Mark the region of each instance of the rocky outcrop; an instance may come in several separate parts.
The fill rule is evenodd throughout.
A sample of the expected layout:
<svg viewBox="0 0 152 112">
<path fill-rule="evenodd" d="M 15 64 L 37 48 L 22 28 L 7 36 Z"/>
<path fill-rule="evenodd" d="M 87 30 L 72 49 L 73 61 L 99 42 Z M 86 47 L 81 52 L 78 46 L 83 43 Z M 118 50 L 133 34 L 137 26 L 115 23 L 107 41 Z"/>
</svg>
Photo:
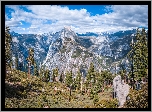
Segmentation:
<svg viewBox="0 0 152 112">
<path fill-rule="evenodd" d="M 122 107 L 125 102 L 126 102 L 126 98 L 129 93 L 129 87 L 130 89 L 129 85 L 124 83 L 124 80 L 121 80 L 121 76 L 120 75 L 116 76 L 113 80 L 113 88 L 114 92 L 113 90 L 114 94 L 114 98 L 117 98 L 119 102 L 119 107 Z"/>
</svg>

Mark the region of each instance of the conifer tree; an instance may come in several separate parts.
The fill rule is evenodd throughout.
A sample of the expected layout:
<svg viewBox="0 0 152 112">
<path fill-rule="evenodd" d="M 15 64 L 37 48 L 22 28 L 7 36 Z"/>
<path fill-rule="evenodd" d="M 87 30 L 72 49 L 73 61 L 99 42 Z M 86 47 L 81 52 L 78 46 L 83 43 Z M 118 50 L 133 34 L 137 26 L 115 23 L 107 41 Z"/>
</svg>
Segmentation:
<svg viewBox="0 0 152 112">
<path fill-rule="evenodd" d="M 95 91 L 93 100 L 94 106 L 99 100 L 99 98 L 97 92 L 96 93 Z"/>
<path fill-rule="evenodd" d="M 53 83 L 55 80 L 55 69 L 53 69 L 52 78 Z"/>
<path fill-rule="evenodd" d="M 86 85 L 88 86 L 91 82 L 92 80 L 94 85 L 96 81 L 96 77 L 95 79 L 96 75 L 93 63 L 90 63 L 90 66 L 88 70 L 87 78 Z"/>
<path fill-rule="evenodd" d="M 147 75 L 148 65 L 148 36 L 144 28 L 143 28 L 141 32 L 138 28 L 137 31 L 136 37 L 134 42 L 133 43 L 133 39 L 131 45 L 131 50 L 128 54 L 128 57 L 129 59 L 132 63 L 132 72 L 130 78 L 132 78 L 136 80 L 138 80 L 142 78 L 142 77 L 146 77 L 148 74 Z"/>
<path fill-rule="evenodd" d="M 97 72 L 97 80 L 96 84 L 97 88 L 97 92 L 101 91 L 101 89 L 103 85 L 104 80 L 102 79 L 104 79 L 102 75 L 102 73 Z"/>
<path fill-rule="evenodd" d="M 109 71 L 107 71 L 107 75 L 106 80 L 108 85 L 111 84 L 112 80 L 113 82 L 112 73 Z"/>
<path fill-rule="evenodd" d="M 53 83 L 55 80 L 55 76 L 56 78 L 59 74 L 58 73 L 58 68 L 56 67 L 57 68 L 53 69 L 52 77 Z"/>
<path fill-rule="evenodd" d="M 64 75 L 62 70 L 59 80 L 61 83 L 62 83 L 64 79 Z"/>
<path fill-rule="evenodd" d="M 118 71 L 120 72 L 118 74 L 122 77 L 120 78 L 126 82 L 126 70 L 120 70 L 122 71 Z"/>
<path fill-rule="evenodd" d="M 41 80 L 42 80 L 42 79 L 44 75 L 45 69 L 44 71 L 44 66 L 41 66 L 40 69 L 39 76 Z"/>
<path fill-rule="evenodd" d="M 34 61 L 34 49 L 33 48 L 29 48 L 29 55 L 27 59 L 28 63 L 28 73 L 29 77 L 31 73 L 30 71 L 32 64 L 33 66 L 35 62 Z"/>
<path fill-rule="evenodd" d="M 104 79 L 103 85 L 104 87 L 104 85 L 107 80 L 109 76 L 108 77 L 108 72 L 107 71 L 103 71 L 102 73 L 103 81 Z"/>
<path fill-rule="evenodd" d="M 81 85 L 80 83 L 81 81 L 81 75 L 80 70 L 79 70 L 76 77 L 76 88 L 79 89 Z"/>
<path fill-rule="evenodd" d="M 65 83 L 69 88 L 70 86 L 73 82 L 72 75 L 72 71 L 68 72 L 67 71 L 66 76 Z"/>
<path fill-rule="evenodd" d="M 59 70 L 57 66 L 55 72 L 56 70 L 55 75 L 55 77 L 58 77 L 59 75 L 59 71 L 58 73 Z"/>
<path fill-rule="evenodd" d="M 5 59 L 6 69 L 9 68 L 11 69 L 12 63 L 12 38 L 9 31 L 10 30 L 9 27 L 6 27 L 5 30 Z"/>
<path fill-rule="evenodd" d="M 45 82 L 49 82 L 50 80 L 50 73 L 49 69 L 46 69 L 44 73 L 43 80 Z"/>
<path fill-rule="evenodd" d="M 37 63 L 35 61 L 34 66 L 34 76 L 39 76 Z"/>
</svg>

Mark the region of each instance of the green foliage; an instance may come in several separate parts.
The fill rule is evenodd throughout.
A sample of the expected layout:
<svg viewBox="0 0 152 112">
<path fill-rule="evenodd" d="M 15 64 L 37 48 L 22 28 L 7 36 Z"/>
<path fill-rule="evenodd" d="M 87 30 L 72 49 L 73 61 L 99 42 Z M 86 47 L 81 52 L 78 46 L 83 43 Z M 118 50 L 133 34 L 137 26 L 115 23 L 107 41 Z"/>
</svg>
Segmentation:
<svg viewBox="0 0 152 112">
<path fill-rule="evenodd" d="M 94 97 L 94 93 L 93 89 L 91 89 L 90 94 L 90 99 L 93 99 Z"/>
<path fill-rule="evenodd" d="M 96 92 L 94 96 L 93 100 L 94 106 L 99 100 L 99 98 L 97 92 Z"/>
<path fill-rule="evenodd" d="M 82 76 L 80 72 L 80 70 L 79 70 L 76 77 L 76 85 L 77 89 L 79 89 L 81 85 L 80 83 L 81 79 L 81 75 Z"/>
<path fill-rule="evenodd" d="M 30 67 L 35 64 L 34 55 L 34 49 L 33 48 L 29 48 L 29 54 L 27 59 L 26 59 L 28 63 L 28 74 L 30 75 L 31 74 L 30 70 L 31 68 Z"/>
<path fill-rule="evenodd" d="M 95 108 L 117 108 L 118 106 L 118 100 L 117 99 L 114 99 L 110 100 L 102 100 L 96 103 Z"/>
<path fill-rule="evenodd" d="M 27 59 L 28 63 L 29 61 L 31 65 L 34 65 L 34 49 L 33 48 L 29 48 L 29 55 Z"/>
<path fill-rule="evenodd" d="M 111 83 L 113 80 L 113 78 L 112 73 L 111 73 L 108 71 L 103 71 L 101 74 L 104 80 L 104 83 L 106 80 L 107 84 L 106 85 Z"/>
<path fill-rule="evenodd" d="M 36 63 L 34 63 L 34 76 L 39 76 L 38 69 L 38 67 Z"/>
<path fill-rule="evenodd" d="M 49 82 L 50 80 L 50 71 L 47 69 L 46 69 L 43 76 L 43 81 L 45 82 Z"/>
<path fill-rule="evenodd" d="M 12 38 L 9 31 L 10 30 L 9 27 L 6 27 L 5 30 L 5 60 L 6 68 L 11 68 L 12 64 Z"/>
<path fill-rule="evenodd" d="M 72 90 L 72 94 L 70 97 L 69 92 L 66 88 L 66 86 L 64 83 L 56 82 L 43 82 L 40 77 L 32 76 L 30 77 L 32 78 L 27 78 L 27 77 L 26 73 L 18 70 L 13 69 L 11 74 L 6 77 L 5 82 L 5 108 L 46 108 L 44 107 L 53 108 L 117 108 L 118 106 L 118 102 L 116 99 L 108 100 L 109 98 L 109 94 L 111 94 L 111 92 L 106 92 L 98 95 L 96 89 L 97 89 L 95 85 L 91 88 L 92 94 L 91 92 L 92 97 L 93 98 L 89 99 L 87 94 L 81 94 Z M 54 89 L 55 85 L 58 89 L 61 89 L 56 92 L 58 93 L 54 93 Z M 69 95 L 71 100 L 69 101 Z M 64 90 L 62 93 L 62 89 Z M 146 91 L 146 88 L 142 88 L 145 89 Z M 45 69 L 44 72 L 46 71 Z"/>
<path fill-rule="evenodd" d="M 137 91 L 138 90 L 132 90 L 131 88 L 129 95 L 127 95 L 131 98 L 125 102 L 124 107 L 125 108 L 148 108 L 148 83 L 143 85 L 141 90 Z"/>
<path fill-rule="evenodd" d="M 98 97 L 96 96 L 97 94 L 97 87 L 95 86 L 91 88 L 90 95 L 90 99 L 95 99 Z M 95 98 L 95 97 L 96 97 L 96 98 Z"/>
<path fill-rule="evenodd" d="M 92 83 L 95 84 L 96 80 L 96 75 L 93 63 L 90 63 L 90 68 L 89 66 L 87 77 L 87 81 L 86 82 L 88 87 L 88 84 Z M 92 82 L 91 83 L 91 81 L 92 81 Z"/>
<path fill-rule="evenodd" d="M 59 81 L 62 83 L 64 79 L 64 75 L 63 70 L 60 76 Z"/>
<path fill-rule="evenodd" d="M 148 70 L 148 36 L 144 28 L 143 28 L 141 32 L 138 28 L 137 31 L 135 43 L 131 43 L 131 50 L 128 54 L 128 57 L 132 63 L 133 71 L 134 76 L 130 76 L 132 79 L 132 77 L 136 79 L 134 80 L 139 80 L 140 78 L 145 77 L 148 75 L 146 71 Z"/>
<path fill-rule="evenodd" d="M 39 76 L 42 81 L 42 79 L 43 75 L 45 71 L 44 68 L 44 66 L 42 66 L 41 65 L 40 70 Z"/>
<path fill-rule="evenodd" d="M 49 82 L 50 80 L 50 70 L 49 69 L 45 69 L 45 67 L 43 66 L 41 66 L 39 76 L 41 81 L 45 82 Z"/>
<path fill-rule="evenodd" d="M 67 86 L 71 86 L 69 85 L 73 84 L 72 73 L 72 71 L 66 73 L 65 83 Z"/>
<path fill-rule="evenodd" d="M 103 71 L 100 73 L 95 70 L 93 63 L 91 63 L 89 69 L 88 68 L 87 80 L 85 83 L 87 88 L 90 84 L 94 85 L 90 88 L 91 91 L 88 99 L 88 94 L 81 94 L 80 92 L 76 92 L 73 88 L 71 91 L 72 95 L 69 95 L 69 90 L 65 87 L 71 85 L 79 90 L 81 85 L 80 83 L 81 79 L 81 74 L 79 70 L 75 79 L 73 79 L 72 71 L 66 73 L 65 84 L 61 82 L 65 81 L 64 80 L 63 71 L 60 76 L 59 82 L 55 82 L 55 77 L 59 76 L 58 68 L 53 69 L 52 74 L 52 78 L 53 82 L 49 82 L 50 80 L 50 71 L 43 66 L 40 69 L 40 73 L 38 73 L 38 67 L 34 59 L 34 49 L 30 48 L 29 53 L 27 60 L 31 65 L 34 65 L 34 76 L 28 77 L 27 79 L 27 73 L 17 70 L 15 70 L 19 68 L 18 58 L 16 58 L 15 63 L 16 69 L 12 69 L 11 69 L 10 73 L 7 73 L 5 81 L 5 108 L 42 108 L 47 107 L 58 108 L 62 107 L 63 108 L 69 107 L 70 108 L 76 107 L 77 108 L 118 108 L 118 103 L 117 99 L 108 100 L 111 94 L 111 91 L 107 91 L 103 93 L 99 93 L 102 87 L 104 87 L 104 83 L 110 84 L 114 77 L 109 71 Z M 134 74 L 136 79 L 147 76 L 148 74 L 147 69 L 148 71 L 148 51 L 147 42 L 148 38 L 143 28 L 141 32 L 138 31 L 137 33 L 135 46 L 132 46 L 132 50 L 130 52 L 130 60 L 132 59 L 131 56 L 133 56 L 134 61 L 133 65 L 134 69 Z M 129 96 L 130 100 L 126 101 L 124 107 L 129 108 L 148 108 L 148 84 L 142 87 L 142 90 L 137 91 L 135 90 L 131 90 Z M 5 59 L 7 67 L 11 67 L 12 60 L 11 51 L 11 42 L 12 42 L 8 27 L 6 27 L 5 36 Z M 81 51 L 83 49 L 78 48 L 73 55 L 75 57 L 80 56 L 82 52 L 84 52 L 86 57 L 92 54 L 86 51 Z M 120 71 L 120 74 L 123 78 L 125 75 L 125 70 Z M 66 51 L 66 46 L 60 51 L 62 52 Z M 54 92 L 55 85 L 57 88 L 56 92 Z M 111 87 L 107 88 L 112 91 Z M 132 53 L 134 50 L 134 54 Z M 30 65 L 29 68 L 30 71 Z"/>
<path fill-rule="evenodd" d="M 103 78 L 102 73 L 98 73 L 97 71 L 97 81 L 96 86 L 97 86 L 96 90 L 97 92 L 101 91 L 102 85 L 103 87 L 104 77 Z"/>
<path fill-rule="evenodd" d="M 58 73 L 58 68 L 57 67 L 54 69 L 53 70 L 52 79 L 54 83 L 55 80 L 55 76 L 56 78 L 59 74 Z"/>
</svg>

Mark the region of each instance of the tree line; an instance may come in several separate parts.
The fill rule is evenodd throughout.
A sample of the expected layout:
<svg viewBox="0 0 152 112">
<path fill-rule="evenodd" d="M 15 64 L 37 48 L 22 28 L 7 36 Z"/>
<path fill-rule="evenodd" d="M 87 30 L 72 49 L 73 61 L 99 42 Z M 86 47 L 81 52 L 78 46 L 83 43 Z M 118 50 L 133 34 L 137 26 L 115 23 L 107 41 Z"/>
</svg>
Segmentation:
<svg viewBox="0 0 152 112">
<path fill-rule="evenodd" d="M 88 69 L 86 77 L 83 77 L 79 69 L 77 73 L 76 78 L 73 78 L 73 74 L 72 71 L 67 71 L 64 75 L 63 70 L 60 75 L 57 67 L 52 70 L 52 75 L 50 70 L 45 68 L 44 66 L 41 66 L 41 68 L 38 67 L 37 63 L 34 58 L 34 50 L 33 48 L 29 48 L 29 51 L 28 56 L 26 59 L 26 60 L 28 64 L 27 71 L 28 69 L 28 77 L 30 77 L 31 73 L 31 67 L 32 65 L 34 69 L 32 75 L 34 75 L 41 78 L 43 82 L 44 81 L 49 83 L 50 79 L 54 82 L 58 80 L 59 81 L 66 84 L 69 88 L 72 84 L 73 89 L 79 90 L 79 88 L 82 88 L 82 83 L 83 85 L 83 89 L 84 87 L 86 92 L 90 87 L 92 92 L 93 91 L 96 90 L 96 93 L 102 89 L 100 88 L 105 88 L 106 85 L 111 85 L 113 78 L 118 74 L 113 74 L 109 71 L 104 71 L 98 72 L 95 68 L 93 63 L 90 63 L 90 65 Z M 128 76 L 130 80 L 132 77 L 133 81 L 137 80 L 141 80 L 144 76 L 144 78 L 148 78 L 148 34 L 145 30 L 144 28 L 140 31 L 138 28 L 137 31 L 136 37 L 134 42 L 132 41 L 130 45 L 131 47 L 131 49 L 127 56 L 129 60 L 131 63 L 131 69 Z M 10 30 L 9 27 L 6 27 L 5 30 L 5 59 L 6 71 L 11 70 L 12 68 L 12 38 L 9 31 Z M 119 73 L 126 82 L 126 70 L 124 69 L 119 72 Z M 16 69 L 19 69 L 18 58 L 17 56 L 15 59 L 15 63 Z M 131 85 L 134 86 L 134 83 Z M 91 88 L 95 88 L 94 90 Z M 57 77 L 59 77 L 59 80 L 58 79 Z"/>
</svg>

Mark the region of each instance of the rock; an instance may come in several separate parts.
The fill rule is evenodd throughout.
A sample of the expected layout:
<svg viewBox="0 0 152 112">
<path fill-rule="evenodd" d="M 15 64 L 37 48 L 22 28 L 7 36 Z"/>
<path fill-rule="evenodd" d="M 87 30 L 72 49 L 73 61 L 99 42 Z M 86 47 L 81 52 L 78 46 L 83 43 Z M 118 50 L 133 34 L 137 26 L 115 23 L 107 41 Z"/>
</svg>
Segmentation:
<svg viewBox="0 0 152 112">
<path fill-rule="evenodd" d="M 113 86 L 114 94 L 114 98 L 117 98 L 119 102 L 119 106 L 124 106 L 122 105 L 126 102 L 126 98 L 129 93 L 129 85 L 124 83 L 124 80 L 121 81 L 121 76 L 120 75 L 116 76 L 113 80 Z"/>
<path fill-rule="evenodd" d="M 117 96 L 116 92 L 118 91 L 118 85 L 122 84 L 121 83 L 121 76 L 119 75 L 117 76 L 113 79 L 113 88 L 114 94 L 114 98 L 118 97 Z"/>
</svg>

